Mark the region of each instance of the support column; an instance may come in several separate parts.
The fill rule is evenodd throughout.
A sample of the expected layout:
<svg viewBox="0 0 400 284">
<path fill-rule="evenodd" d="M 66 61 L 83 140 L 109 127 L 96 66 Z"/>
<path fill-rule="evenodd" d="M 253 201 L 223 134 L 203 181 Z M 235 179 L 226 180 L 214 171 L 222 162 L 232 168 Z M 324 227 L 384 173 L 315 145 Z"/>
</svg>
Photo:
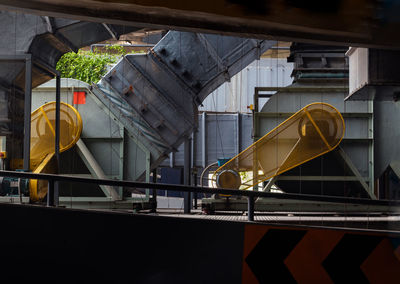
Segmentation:
<svg viewBox="0 0 400 284">
<path fill-rule="evenodd" d="M 190 170 L 191 160 L 190 162 L 191 154 L 191 141 L 190 137 L 187 137 L 184 142 L 184 185 L 190 185 Z M 191 199 L 191 193 L 189 192 L 185 192 L 184 195 L 184 213 L 188 215 L 191 211 L 192 204 Z"/>
<path fill-rule="evenodd" d="M 154 213 L 156 212 L 157 206 L 157 189 L 152 189 L 151 205 L 152 207 L 151 212 Z M 152 172 L 152 183 L 157 183 L 157 168 L 154 168 Z"/>
<path fill-rule="evenodd" d="M 60 172 L 60 112 L 61 96 L 60 92 L 61 88 L 60 83 L 61 85 L 60 77 L 59 73 L 56 76 L 56 102 L 55 123 L 55 148 L 56 168 L 57 166 L 56 173 L 59 174 Z M 59 204 L 59 182 L 55 180 L 54 189 L 54 204 L 57 208 Z"/>
<path fill-rule="evenodd" d="M 207 133 L 206 122 L 207 116 L 206 112 L 203 112 L 201 118 L 201 128 L 202 132 L 201 132 L 202 158 L 202 167 L 205 168 L 206 168 L 207 164 Z"/>
<path fill-rule="evenodd" d="M 32 65 L 31 56 L 27 55 L 25 62 L 25 87 L 24 110 L 24 132 L 23 155 L 23 167 L 25 171 L 30 171 L 30 147 L 31 125 L 31 103 L 32 97 L 31 99 L 32 83 Z"/>
</svg>

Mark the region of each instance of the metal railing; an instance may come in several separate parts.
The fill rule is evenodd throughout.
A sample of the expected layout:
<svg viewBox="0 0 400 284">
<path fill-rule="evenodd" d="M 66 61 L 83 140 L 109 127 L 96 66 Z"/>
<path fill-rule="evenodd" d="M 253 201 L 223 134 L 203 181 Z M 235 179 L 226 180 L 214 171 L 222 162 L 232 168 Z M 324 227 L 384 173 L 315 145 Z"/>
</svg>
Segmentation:
<svg viewBox="0 0 400 284">
<path fill-rule="evenodd" d="M 62 175 L 29 173 L 25 172 L 5 171 L 0 171 L 0 177 L 7 177 L 48 180 L 48 206 L 54 206 L 54 186 L 56 182 L 68 182 L 115 186 L 119 186 L 127 188 L 126 190 L 134 192 L 137 188 L 145 189 L 166 190 L 185 192 L 212 194 L 219 194 L 248 197 L 248 221 L 254 221 L 255 201 L 256 198 L 268 198 L 292 200 L 312 201 L 319 202 L 329 202 L 347 204 L 372 205 L 391 206 L 400 206 L 400 201 L 394 200 L 375 200 L 363 198 L 355 198 L 328 196 L 300 194 L 277 193 L 247 190 L 242 190 L 219 188 L 202 187 L 171 184 L 153 183 L 121 180 L 107 179 L 100 179 Z"/>
</svg>

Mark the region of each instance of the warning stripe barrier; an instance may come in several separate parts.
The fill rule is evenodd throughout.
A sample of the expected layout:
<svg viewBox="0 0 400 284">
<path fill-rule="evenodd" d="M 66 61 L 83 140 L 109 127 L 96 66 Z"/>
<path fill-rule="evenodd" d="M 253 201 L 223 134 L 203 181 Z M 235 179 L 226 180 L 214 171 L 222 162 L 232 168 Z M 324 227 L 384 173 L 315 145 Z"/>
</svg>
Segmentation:
<svg viewBox="0 0 400 284">
<path fill-rule="evenodd" d="M 302 228 L 276 227 L 254 224 L 245 226 L 243 254 L 242 283 L 263 283 L 270 282 L 274 279 L 279 279 L 279 283 L 400 283 L 400 238 L 394 235 L 343 230 L 308 228 Z"/>
</svg>

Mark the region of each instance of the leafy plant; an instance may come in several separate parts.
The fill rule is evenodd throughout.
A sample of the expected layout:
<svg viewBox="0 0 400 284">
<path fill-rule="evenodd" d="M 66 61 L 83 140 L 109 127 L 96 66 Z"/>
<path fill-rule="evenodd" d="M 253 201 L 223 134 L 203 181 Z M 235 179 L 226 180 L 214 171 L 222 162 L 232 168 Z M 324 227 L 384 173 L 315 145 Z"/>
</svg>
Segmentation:
<svg viewBox="0 0 400 284">
<path fill-rule="evenodd" d="M 57 63 L 56 68 L 60 73 L 61 77 L 68 78 L 72 78 L 80 80 L 90 84 L 92 83 L 96 83 L 106 74 L 108 66 L 117 62 L 126 52 L 122 46 L 116 45 L 105 46 L 105 53 L 99 53 L 95 50 L 95 52 L 78 50 L 78 53 L 70 52 L 63 55 Z"/>
<path fill-rule="evenodd" d="M 126 55 L 127 52 L 126 51 L 123 46 L 117 45 L 109 45 L 105 46 L 105 49 L 107 53 L 114 54 Z"/>
</svg>

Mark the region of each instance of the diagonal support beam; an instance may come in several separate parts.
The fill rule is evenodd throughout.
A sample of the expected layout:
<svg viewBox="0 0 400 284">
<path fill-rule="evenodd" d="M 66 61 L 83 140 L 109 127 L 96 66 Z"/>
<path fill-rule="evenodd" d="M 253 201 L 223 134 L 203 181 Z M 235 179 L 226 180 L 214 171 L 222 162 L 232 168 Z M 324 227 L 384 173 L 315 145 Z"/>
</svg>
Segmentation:
<svg viewBox="0 0 400 284">
<path fill-rule="evenodd" d="M 370 197 L 372 199 L 376 199 L 376 197 L 372 191 L 371 192 L 370 188 L 363 178 L 358 170 L 352 162 L 350 158 L 348 156 L 344 151 L 340 145 L 338 148 L 337 146 L 337 151 L 354 175 L 355 176 L 356 176 L 361 185 L 365 190 Z"/>
<path fill-rule="evenodd" d="M 118 36 L 114 31 L 111 26 L 105 23 L 102 23 L 103 27 L 108 31 L 110 35 L 114 40 L 118 40 Z"/>
<path fill-rule="evenodd" d="M 80 156 L 92 175 L 96 178 L 103 179 L 107 178 L 106 177 L 104 173 L 104 172 L 82 140 L 83 139 L 79 139 L 77 143 L 76 143 L 78 151 L 79 156 Z M 121 198 L 118 193 L 118 192 L 113 186 L 103 185 L 99 185 L 102 190 L 107 197 L 111 197 L 113 201 L 117 200 L 121 200 Z"/>
</svg>

